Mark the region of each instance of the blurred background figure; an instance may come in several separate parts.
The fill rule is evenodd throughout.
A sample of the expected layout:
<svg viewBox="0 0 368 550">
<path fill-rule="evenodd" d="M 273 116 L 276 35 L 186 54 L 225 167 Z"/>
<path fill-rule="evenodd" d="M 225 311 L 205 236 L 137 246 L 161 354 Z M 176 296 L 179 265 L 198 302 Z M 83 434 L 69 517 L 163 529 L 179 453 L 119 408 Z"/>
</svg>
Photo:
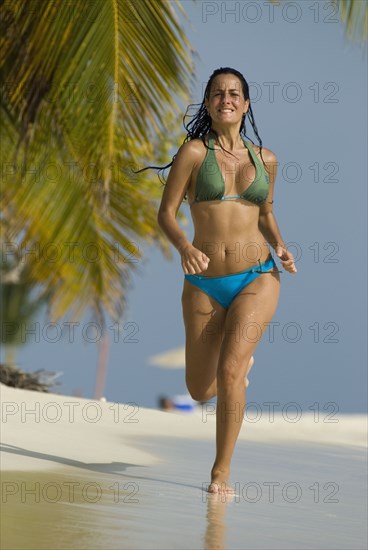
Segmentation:
<svg viewBox="0 0 368 550">
<path fill-rule="evenodd" d="M 183 395 L 176 395 L 172 398 L 162 395 L 158 397 L 158 405 L 161 410 L 178 410 L 188 412 L 194 411 L 197 405 L 197 403 L 193 400 L 189 394 Z"/>
<path fill-rule="evenodd" d="M 171 410 L 174 408 L 172 400 L 166 396 L 159 396 L 158 399 L 158 405 L 161 410 Z"/>
</svg>

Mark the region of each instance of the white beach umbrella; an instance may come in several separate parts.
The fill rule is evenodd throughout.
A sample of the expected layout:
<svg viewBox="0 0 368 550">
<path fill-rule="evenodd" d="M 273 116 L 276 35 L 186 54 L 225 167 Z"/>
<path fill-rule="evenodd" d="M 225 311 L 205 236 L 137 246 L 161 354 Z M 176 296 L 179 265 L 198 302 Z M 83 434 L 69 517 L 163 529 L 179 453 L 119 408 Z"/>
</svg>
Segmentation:
<svg viewBox="0 0 368 550">
<path fill-rule="evenodd" d="M 185 346 L 179 348 L 173 349 L 154 356 L 152 356 L 148 359 L 148 363 L 151 365 L 167 369 L 177 369 L 185 367 Z"/>
</svg>

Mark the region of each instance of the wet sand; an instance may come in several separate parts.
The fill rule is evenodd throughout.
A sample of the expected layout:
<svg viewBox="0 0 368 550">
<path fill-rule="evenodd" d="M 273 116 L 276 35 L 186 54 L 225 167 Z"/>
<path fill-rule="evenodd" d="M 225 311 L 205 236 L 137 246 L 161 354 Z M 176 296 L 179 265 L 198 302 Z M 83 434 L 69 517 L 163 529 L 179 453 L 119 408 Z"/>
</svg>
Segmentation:
<svg viewBox="0 0 368 550">
<path fill-rule="evenodd" d="M 244 423 L 234 456 L 231 481 L 238 495 L 227 500 L 221 496 L 210 495 L 205 491 L 214 454 L 214 420 L 204 422 L 201 414 L 177 414 L 113 404 L 95 402 L 57 395 L 15 390 L 1 386 L 2 407 L 1 454 L 2 480 L 2 520 L 1 547 L 5 549 L 174 549 L 334 549 L 367 549 L 366 527 L 367 497 L 365 430 L 366 418 L 361 415 L 339 415 L 339 426 L 327 442 L 321 443 L 317 432 L 327 428 L 315 423 L 315 442 L 307 423 L 300 422 L 298 440 L 294 424 L 290 430 L 288 423 L 280 424 L 286 433 L 274 437 L 275 423 L 268 422 L 269 442 L 265 423 L 259 423 L 258 438 L 246 439 L 250 424 Z M 355 423 L 355 431 L 341 443 L 344 420 L 351 426 Z M 75 417 L 56 417 L 66 409 L 74 408 Z M 34 415 L 22 414 L 22 402 L 34 411 Z M 82 415 L 76 413 L 88 404 Z"/>
</svg>

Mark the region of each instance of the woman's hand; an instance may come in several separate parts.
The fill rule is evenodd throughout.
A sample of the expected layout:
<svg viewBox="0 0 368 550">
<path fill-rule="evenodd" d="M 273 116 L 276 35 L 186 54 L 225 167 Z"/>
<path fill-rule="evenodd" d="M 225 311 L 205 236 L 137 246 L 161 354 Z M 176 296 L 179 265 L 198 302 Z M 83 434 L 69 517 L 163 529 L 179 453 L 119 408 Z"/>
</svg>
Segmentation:
<svg viewBox="0 0 368 550">
<path fill-rule="evenodd" d="M 293 254 L 286 248 L 281 246 L 282 245 L 277 245 L 275 249 L 276 255 L 280 258 L 282 265 L 286 271 L 290 272 L 291 273 L 296 273 L 297 271 Z"/>
<path fill-rule="evenodd" d="M 183 270 L 185 274 L 196 274 L 201 272 L 207 270 L 210 259 L 207 255 L 192 245 L 189 245 L 180 251 L 181 257 L 181 263 Z"/>
</svg>

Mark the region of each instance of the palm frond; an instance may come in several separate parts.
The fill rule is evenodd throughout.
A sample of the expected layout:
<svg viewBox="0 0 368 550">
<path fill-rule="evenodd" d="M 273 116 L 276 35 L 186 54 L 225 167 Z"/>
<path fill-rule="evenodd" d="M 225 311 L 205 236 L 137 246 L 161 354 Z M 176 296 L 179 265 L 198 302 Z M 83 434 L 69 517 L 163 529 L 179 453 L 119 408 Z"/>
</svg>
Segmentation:
<svg viewBox="0 0 368 550">
<path fill-rule="evenodd" d="M 340 17 L 346 28 L 347 37 L 353 40 L 358 40 L 362 42 L 366 42 L 368 35 L 368 3 L 364 0 L 333 0 L 333 2 L 337 7 L 340 13 Z"/>
<path fill-rule="evenodd" d="M 345 27 L 346 31 L 346 38 L 353 41 L 358 41 L 364 44 L 367 40 L 368 34 L 368 2 L 365 0 L 330 0 L 331 5 L 335 7 L 333 15 L 329 10 L 329 15 L 338 16 Z M 271 0 L 272 3 L 279 4 L 279 0 Z M 325 2 L 325 8 L 331 10 L 326 3 Z"/>
<path fill-rule="evenodd" d="M 141 243 L 148 240 L 158 244 L 166 256 L 170 247 L 157 224 L 157 200 L 162 189 L 155 175 L 125 176 L 130 166 L 159 156 L 168 149 L 168 135 L 171 143 L 180 140 L 176 115 L 190 87 L 192 71 L 188 43 L 180 26 L 172 2 L 140 0 L 133 2 L 118 0 L 74 1 L 72 6 L 62 0 L 32 0 L 32 10 L 21 0 L 15 0 L 7 7 L 9 25 L 0 55 L 2 84 L 1 109 L 6 115 L 2 161 L 12 169 L 2 195 L 7 234 L 27 258 L 31 285 L 42 284 L 51 291 L 50 314 L 55 321 L 69 311 L 75 319 L 80 317 L 88 305 L 98 312 L 104 307 L 115 320 L 121 316 L 132 274 L 142 263 Z"/>
</svg>

